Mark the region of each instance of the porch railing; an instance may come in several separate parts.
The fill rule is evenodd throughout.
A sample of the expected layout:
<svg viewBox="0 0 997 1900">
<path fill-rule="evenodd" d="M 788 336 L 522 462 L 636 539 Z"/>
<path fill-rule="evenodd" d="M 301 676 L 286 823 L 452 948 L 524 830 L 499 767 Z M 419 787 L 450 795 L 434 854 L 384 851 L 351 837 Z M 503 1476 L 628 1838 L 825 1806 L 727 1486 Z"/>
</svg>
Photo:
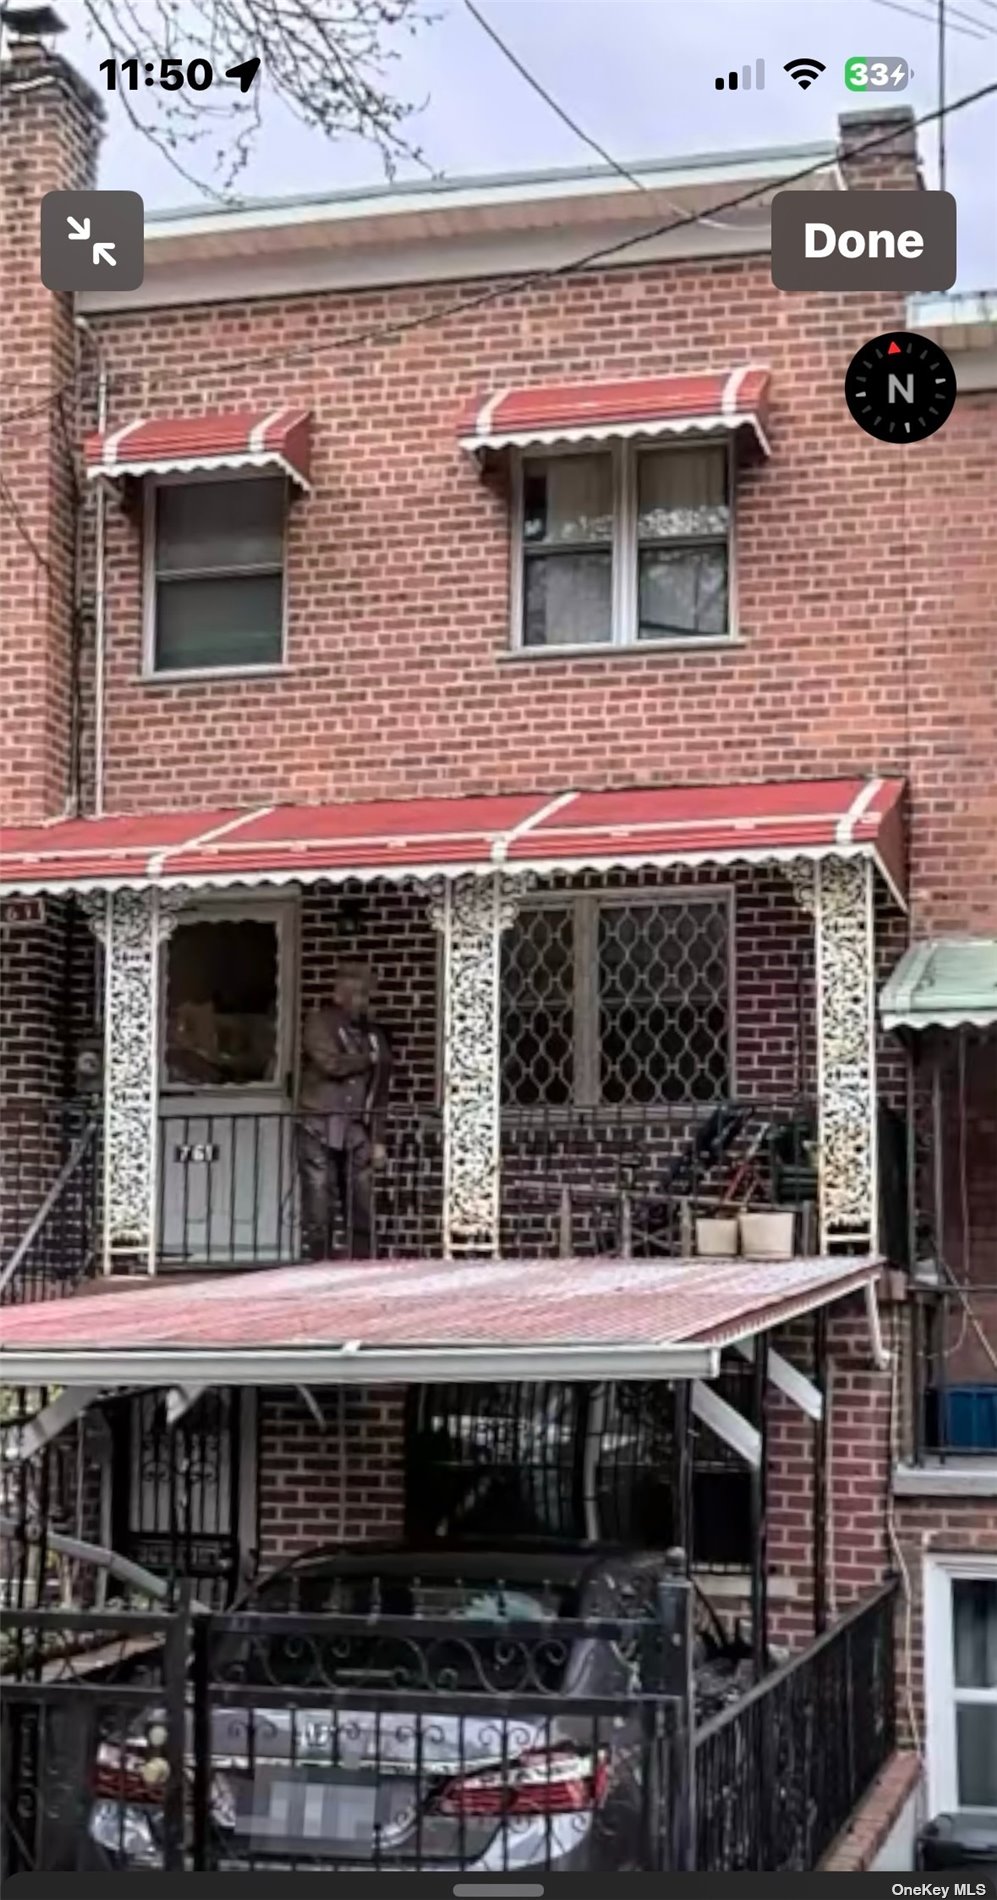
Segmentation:
<svg viewBox="0 0 997 1900">
<path fill-rule="evenodd" d="M 96 1270 L 98 1235 L 98 1126 L 95 1118 L 75 1107 L 64 1110 L 55 1131 L 50 1129 L 47 1144 L 33 1147 L 31 1166 L 16 1166 L 13 1180 L 16 1191 L 4 1203 L 4 1230 L 8 1243 L 5 1260 L 0 1272 L 0 1303 L 6 1305 L 63 1296 Z M 48 1189 L 41 1193 L 40 1180 L 55 1170 Z"/>
<path fill-rule="evenodd" d="M 658 1110 L 594 1109 L 509 1114 L 503 1122 L 501 1146 L 501 1249 L 503 1256 L 686 1255 L 696 1251 L 696 1221 L 703 1216 L 776 1208 L 792 1213 L 790 1247 L 797 1252 L 816 1250 L 816 1112 L 809 1101 L 727 1101 L 709 1110 L 680 1104 Z M 328 1155 L 318 1202 L 306 1192 L 308 1167 L 321 1173 L 322 1132 L 315 1118 L 289 1113 L 176 1114 L 166 1109 L 159 1123 L 159 1257 L 162 1264 L 276 1264 L 313 1256 L 438 1258 L 443 1250 L 443 1142 L 439 1117 L 432 1113 L 395 1114 L 385 1130 L 383 1160 L 373 1164 L 363 1148 Z"/>
<path fill-rule="evenodd" d="M 997 1460 L 997 1370 L 993 1343 L 997 1334 L 997 1284 L 990 1282 L 963 1286 L 949 1282 L 932 1285 L 914 1279 L 911 1283 L 913 1316 L 914 1418 L 914 1461 L 975 1457 Z"/>
<path fill-rule="evenodd" d="M 806 1650 L 696 1732 L 695 1743 L 697 1868 L 711 1871 L 813 1871 L 895 1747 L 895 1581 L 847 1615 Z"/>
</svg>

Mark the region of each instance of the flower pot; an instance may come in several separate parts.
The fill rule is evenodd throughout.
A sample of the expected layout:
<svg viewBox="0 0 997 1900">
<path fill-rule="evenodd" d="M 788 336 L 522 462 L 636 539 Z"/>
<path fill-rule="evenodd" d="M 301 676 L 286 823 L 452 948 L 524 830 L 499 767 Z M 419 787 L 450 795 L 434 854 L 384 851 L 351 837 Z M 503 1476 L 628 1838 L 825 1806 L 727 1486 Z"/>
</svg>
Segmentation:
<svg viewBox="0 0 997 1900">
<path fill-rule="evenodd" d="M 739 1250 L 739 1233 L 737 1216 L 725 1217 L 698 1217 L 695 1224 L 696 1251 L 698 1256 L 719 1257 L 736 1257 Z"/>
<path fill-rule="evenodd" d="M 739 1217 L 741 1252 L 747 1258 L 789 1259 L 794 1255 L 795 1212 L 791 1209 L 742 1212 Z"/>
</svg>

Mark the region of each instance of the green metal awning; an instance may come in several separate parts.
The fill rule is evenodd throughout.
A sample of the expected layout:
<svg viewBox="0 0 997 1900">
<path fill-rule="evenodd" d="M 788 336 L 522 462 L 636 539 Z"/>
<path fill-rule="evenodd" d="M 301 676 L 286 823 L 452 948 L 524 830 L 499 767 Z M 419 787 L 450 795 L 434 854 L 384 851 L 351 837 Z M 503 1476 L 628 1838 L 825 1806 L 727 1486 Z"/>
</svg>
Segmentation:
<svg viewBox="0 0 997 1900">
<path fill-rule="evenodd" d="M 881 991 L 880 1008 L 884 1027 L 922 1030 L 932 1027 L 955 1028 L 966 1026 L 988 1027 L 997 1024 L 997 938 L 965 939 L 941 938 L 911 946 Z"/>
</svg>

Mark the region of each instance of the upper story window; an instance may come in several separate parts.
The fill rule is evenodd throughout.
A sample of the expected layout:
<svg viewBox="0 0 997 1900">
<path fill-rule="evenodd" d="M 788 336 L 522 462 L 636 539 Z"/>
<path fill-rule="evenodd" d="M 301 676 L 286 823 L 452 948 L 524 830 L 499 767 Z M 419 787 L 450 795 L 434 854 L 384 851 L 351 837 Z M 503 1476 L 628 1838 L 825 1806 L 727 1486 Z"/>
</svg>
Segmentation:
<svg viewBox="0 0 997 1900">
<path fill-rule="evenodd" d="M 723 637 L 731 632 L 730 577 L 731 484 L 729 444 L 643 446 L 627 441 L 602 451 L 521 457 L 515 482 L 516 558 L 521 567 L 521 585 L 513 591 L 521 606 L 513 632 L 514 642 L 528 649 L 601 645 L 633 646 L 648 641 Z"/>
<path fill-rule="evenodd" d="M 182 481 L 161 480 L 151 485 L 147 532 L 146 670 L 156 674 L 192 671 L 241 669 L 279 664 L 283 656 L 285 538 L 287 487 L 284 477 L 245 477 L 226 480 Z"/>
</svg>

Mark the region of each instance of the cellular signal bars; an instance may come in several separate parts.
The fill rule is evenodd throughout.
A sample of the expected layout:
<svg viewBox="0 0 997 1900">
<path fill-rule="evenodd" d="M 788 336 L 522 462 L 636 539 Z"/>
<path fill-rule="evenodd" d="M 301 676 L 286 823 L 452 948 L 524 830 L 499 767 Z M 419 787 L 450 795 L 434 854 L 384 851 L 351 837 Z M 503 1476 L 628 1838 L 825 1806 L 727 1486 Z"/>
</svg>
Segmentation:
<svg viewBox="0 0 997 1900">
<path fill-rule="evenodd" d="M 740 79 L 737 70 L 731 70 L 725 77 L 721 75 L 715 78 L 715 89 L 720 90 L 729 89 L 733 91 L 740 87 L 745 90 L 751 90 L 753 82 L 756 90 L 763 90 L 765 85 L 765 60 L 759 57 L 754 63 L 754 82 L 752 78 L 752 68 L 750 64 L 742 65 Z"/>
</svg>

